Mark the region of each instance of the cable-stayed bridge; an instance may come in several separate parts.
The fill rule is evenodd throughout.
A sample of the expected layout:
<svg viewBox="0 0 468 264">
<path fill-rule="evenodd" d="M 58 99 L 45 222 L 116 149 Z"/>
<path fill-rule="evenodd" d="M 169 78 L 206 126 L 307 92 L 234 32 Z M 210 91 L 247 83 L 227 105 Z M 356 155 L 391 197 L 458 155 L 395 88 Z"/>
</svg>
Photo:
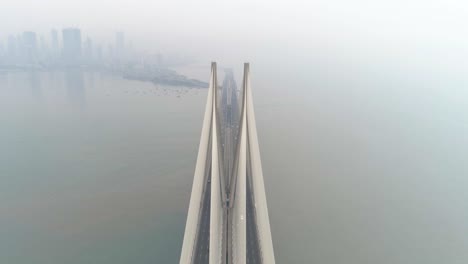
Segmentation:
<svg viewBox="0 0 468 264">
<path fill-rule="evenodd" d="M 261 263 L 274 264 L 275 261 L 267 205 L 253 104 L 250 83 L 250 70 L 248 62 L 244 64 L 244 75 L 240 95 L 237 89 L 232 72 L 227 72 L 222 85 L 218 86 L 216 63 L 212 63 L 208 94 L 190 201 L 180 261 L 181 264 L 240 264 Z"/>
</svg>

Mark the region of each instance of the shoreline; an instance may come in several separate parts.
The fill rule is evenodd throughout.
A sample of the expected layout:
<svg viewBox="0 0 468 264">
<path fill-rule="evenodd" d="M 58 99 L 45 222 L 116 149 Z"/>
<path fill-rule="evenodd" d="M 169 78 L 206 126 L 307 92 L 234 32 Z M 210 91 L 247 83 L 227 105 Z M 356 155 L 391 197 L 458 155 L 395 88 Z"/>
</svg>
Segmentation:
<svg viewBox="0 0 468 264">
<path fill-rule="evenodd" d="M 6 74 L 9 72 L 57 72 L 55 71 L 64 72 L 73 71 L 94 72 L 107 73 L 118 76 L 124 79 L 146 82 L 150 82 L 154 84 L 158 84 L 177 87 L 184 87 L 201 89 L 208 88 L 208 83 L 206 82 L 191 78 L 184 75 L 180 74 L 174 70 L 165 68 L 157 68 L 153 67 L 149 69 L 141 68 L 136 68 L 119 69 L 106 67 L 88 66 L 63 66 L 57 67 L 51 66 L 47 67 L 27 66 L 0 66 L 0 74 Z"/>
</svg>

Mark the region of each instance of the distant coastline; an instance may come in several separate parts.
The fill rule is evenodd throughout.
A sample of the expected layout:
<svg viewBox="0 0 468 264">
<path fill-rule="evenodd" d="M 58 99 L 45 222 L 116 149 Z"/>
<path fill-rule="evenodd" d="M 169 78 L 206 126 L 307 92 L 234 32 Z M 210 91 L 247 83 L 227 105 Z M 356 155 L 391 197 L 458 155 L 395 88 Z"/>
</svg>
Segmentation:
<svg viewBox="0 0 468 264">
<path fill-rule="evenodd" d="M 157 84 L 167 85 L 172 86 L 183 86 L 195 88 L 208 88 L 208 83 L 198 80 L 189 78 L 183 75 L 177 73 L 176 71 L 164 68 L 154 68 L 152 69 L 125 69 L 119 72 L 123 78 L 132 80 L 147 81 Z"/>
<path fill-rule="evenodd" d="M 172 86 L 196 88 L 208 88 L 208 83 L 182 75 L 171 69 L 155 67 L 120 67 L 88 66 L 52 66 L 50 65 L 46 67 L 38 65 L 9 65 L 7 66 L 0 66 L 0 73 L 34 71 L 62 71 L 77 70 L 90 71 L 107 72 L 121 77 L 125 79 L 142 81 L 157 84 Z"/>
</svg>

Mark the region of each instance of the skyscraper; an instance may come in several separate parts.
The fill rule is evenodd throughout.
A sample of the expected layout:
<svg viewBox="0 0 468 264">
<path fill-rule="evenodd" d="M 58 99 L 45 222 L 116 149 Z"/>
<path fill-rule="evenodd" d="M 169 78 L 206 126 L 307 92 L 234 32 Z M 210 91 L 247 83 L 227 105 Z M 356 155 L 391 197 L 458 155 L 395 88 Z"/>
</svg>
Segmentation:
<svg viewBox="0 0 468 264">
<path fill-rule="evenodd" d="M 125 49 L 125 37 L 123 32 L 117 32 L 116 35 L 116 43 L 115 50 L 116 56 L 118 59 L 122 59 L 124 57 Z"/>
<path fill-rule="evenodd" d="M 8 38 L 7 53 L 11 60 L 17 56 L 17 41 L 15 36 L 11 35 Z"/>
<path fill-rule="evenodd" d="M 65 63 L 74 65 L 79 64 L 81 59 L 82 51 L 81 30 L 77 28 L 66 28 L 62 30 L 63 42 L 63 56 Z"/>
<path fill-rule="evenodd" d="M 52 53 L 55 57 L 56 56 L 60 53 L 59 50 L 58 33 L 56 29 L 53 29 L 51 32 L 51 45 Z"/>
<path fill-rule="evenodd" d="M 41 56 L 47 53 L 48 53 L 49 49 L 48 45 L 46 43 L 45 39 L 43 35 L 40 35 L 39 38 L 39 47 L 38 54 Z"/>
<path fill-rule="evenodd" d="M 96 54 L 97 60 L 101 63 L 102 63 L 103 57 L 102 45 L 98 45 L 97 49 L 96 50 Z"/>
<path fill-rule="evenodd" d="M 25 59 L 27 63 L 35 63 L 37 58 L 37 41 L 36 32 L 26 31 L 24 33 L 23 31 L 22 42 Z"/>
<path fill-rule="evenodd" d="M 89 38 L 91 37 L 87 37 L 85 42 L 84 45 L 84 57 L 88 62 L 92 61 L 94 55 L 93 54 L 93 44 L 91 39 Z"/>
</svg>

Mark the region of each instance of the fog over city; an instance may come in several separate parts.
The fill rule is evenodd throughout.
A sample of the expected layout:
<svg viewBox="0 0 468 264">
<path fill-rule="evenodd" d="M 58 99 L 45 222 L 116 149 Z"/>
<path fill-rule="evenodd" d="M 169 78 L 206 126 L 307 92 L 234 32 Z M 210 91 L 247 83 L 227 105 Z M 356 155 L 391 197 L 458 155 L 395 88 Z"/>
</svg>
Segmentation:
<svg viewBox="0 0 468 264">
<path fill-rule="evenodd" d="M 206 263 L 210 253 L 211 197 L 206 194 L 213 181 L 207 172 L 202 181 L 203 192 L 194 192 L 197 159 L 204 142 L 213 148 L 213 139 L 214 121 L 205 121 L 214 116 L 215 91 L 220 94 L 221 145 L 222 159 L 232 170 L 238 145 L 244 98 L 256 128 L 259 150 L 244 160 L 261 160 L 269 222 L 276 263 L 362 264 L 367 263 L 468 264 L 468 1 L 460 0 L 197 0 L 3 0 L 0 4 L 0 264 L 91 264 L 180 263 L 185 235 L 196 228 L 206 238 L 191 248 L 198 250 L 195 263 Z M 201 224 L 187 229 L 193 192 L 204 197 L 200 205 Z M 251 224 L 246 229 L 250 258 L 246 263 L 258 263 L 257 227 Z M 247 193 L 249 210 L 265 208 L 254 202 L 256 194 Z M 248 86 L 252 94 L 242 97 Z M 246 220 L 254 217 L 246 210 Z M 232 205 L 229 197 L 223 205 Z"/>
<path fill-rule="evenodd" d="M 441 51 L 439 46 L 448 46 L 452 49 L 460 49 L 468 42 L 466 31 L 468 4 L 461 0 L 367 1 L 324 0 L 310 1 L 213 1 L 209 0 L 195 1 L 176 0 L 172 1 L 63 1 L 47 0 L 43 1 L 20 0 L 16 1 L 3 1 L 1 11 L 0 38 L 4 42 L 7 35 L 28 30 L 46 34 L 53 28 L 77 27 L 82 29 L 85 36 L 89 36 L 99 42 L 113 38 L 116 31 L 124 31 L 133 41 L 135 46 L 149 51 L 174 52 L 184 52 L 197 55 L 207 60 L 217 58 L 237 62 L 237 57 L 247 58 L 254 57 L 260 52 L 267 54 L 288 47 L 288 53 L 298 54 L 311 53 L 319 49 L 330 49 L 334 52 L 349 51 L 360 52 L 393 50 L 397 52 L 411 52 L 421 49 Z"/>
</svg>

